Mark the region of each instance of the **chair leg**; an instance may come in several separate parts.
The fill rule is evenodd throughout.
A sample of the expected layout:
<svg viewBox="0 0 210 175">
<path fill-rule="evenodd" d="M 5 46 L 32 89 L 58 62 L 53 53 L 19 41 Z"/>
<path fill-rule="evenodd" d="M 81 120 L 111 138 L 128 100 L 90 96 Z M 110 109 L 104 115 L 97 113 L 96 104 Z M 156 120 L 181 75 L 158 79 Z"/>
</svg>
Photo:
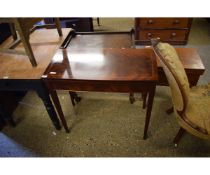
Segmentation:
<svg viewBox="0 0 210 175">
<path fill-rule="evenodd" d="M 182 137 L 185 132 L 185 131 L 181 126 L 178 132 L 173 141 L 175 147 L 179 146 L 178 145 L 178 143 Z"/>
<path fill-rule="evenodd" d="M 174 108 L 172 107 L 167 110 L 166 111 L 167 114 L 169 115 L 174 112 Z"/>
<path fill-rule="evenodd" d="M 31 46 L 29 42 L 29 36 L 24 30 L 22 27 L 23 27 L 21 23 L 18 20 L 15 25 L 16 25 L 17 30 L 20 36 L 20 38 L 22 42 L 25 49 L 26 53 L 28 56 L 31 63 L 33 67 L 36 67 L 37 65 L 37 63 L 34 56 Z"/>
<path fill-rule="evenodd" d="M 14 24 L 13 23 L 9 23 L 10 30 L 14 41 L 17 40 L 18 36 L 17 38 L 17 35 Z"/>
<path fill-rule="evenodd" d="M 59 18 L 55 18 L 55 25 L 59 34 L 60 37 L 63 35 L 62 32 Z"/>
</svg>

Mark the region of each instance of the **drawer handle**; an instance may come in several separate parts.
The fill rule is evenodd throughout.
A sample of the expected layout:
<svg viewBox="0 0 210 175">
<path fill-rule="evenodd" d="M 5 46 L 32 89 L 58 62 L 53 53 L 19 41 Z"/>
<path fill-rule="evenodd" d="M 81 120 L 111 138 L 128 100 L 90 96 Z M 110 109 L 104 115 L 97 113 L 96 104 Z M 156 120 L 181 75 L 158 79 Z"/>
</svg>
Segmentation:
<svg viewBox="0 0 210 175">
<path fill-rule="evenodd" d="M 177 36 L 176 35 L 176 33 L 174 32 L 170 35 L 173 37 Z"/>
<path fill-rule="evenodd" d="M 147 35 L 148 37 L 152 37 L 152 33 L 148 33 Z"/>
<path fill-rule="evenodd" d="M 148 19 L 148 24 L 153 24 L 154 22 L 151 18 L 149 21 Z"/>
<path fill-rule="evenodd" d="M 177 19 L 175 20 L 174 20 L 173 24 L 179 24 L 180 22 L 181 21 Z"/>
</svg>

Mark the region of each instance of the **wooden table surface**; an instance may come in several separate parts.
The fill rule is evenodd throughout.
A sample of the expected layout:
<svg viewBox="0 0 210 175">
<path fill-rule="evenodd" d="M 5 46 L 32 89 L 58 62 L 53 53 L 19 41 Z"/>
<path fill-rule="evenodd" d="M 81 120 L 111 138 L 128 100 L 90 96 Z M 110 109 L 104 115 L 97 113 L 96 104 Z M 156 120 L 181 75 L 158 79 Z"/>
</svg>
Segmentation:
<svg viewBox="0 0 210 175">
<path fill-rule="evenodd" d="M 72 49 L 64 50 L 59 50 L 53 58 L 48 68 L 45 73 L 48 79 L 58 79 L 62 80 L 65 79 L 72 80 L 103 81 L 144 81 L 150 81 L 157 80 L 157 76 L 156 63 L 155 56 L 152 50 L 139 49 L 129 48 L 119 48 L 91 49 L 82 48 L 80 49 Z"/>
<path fill-rule="evenodd" d="M 30 62 L 28 58 L 28 56 L 22 55 L 12 54 L 0 53 L 0 63 L 1 67 L 0 72 L 0 79 L 6 78 L 13 79 L 40 79 L 46 68 L 50 62 L 57 49 L 58 49 L 60 45 L 63 41 L 70 30 L 71 29 L 63 29 L 63 37 L 59 37 L 58 33 L 56 29 L 39 29 L 41 30 L 37 30 L 30 35 L 30 40 L 31 46 L 38 64 L 37 67 L 32 67 Z M 4 42 L 1 46 L 2 47 L 6 47 L 10 42 L 11 44 L 12 38 L 10 38 Z M 19 50 L 24 50 L 23 45 L 21 44 L 20 43 L 16 49 Z"/>
<path fill-rule="evenodd" d="M 201 59 L 198 53 L 196 48 L 175 48 L 180 59 L 185 69 L 185 71 L 201 71 L 201 74 L 205 69 L 205 68 Z M 157 59 L 157 60 L 158 67 L 162 67 L 161 66 L 159 62 L 159 59 Z"/>
<path fill-rule="evenodd" d="M 200 77 L 204 72 L 205 70 L 205 66 L 204 66 L 201 58 L 198 53 L 196 48 L 175 48 L 180 59 L 183 65 L 187 75 L 190 86 L 194 86 L 198 84 L 197 83 Z M 161 85 L 168 85 L 168 83 L 164 72 L 159 62 L 159 59 L 157 59 L 158 70 L 159 80 L 158 84 Z"/>
<path fill-rule="evenodd" d="M 134 44 L 132 38 L 133 36 L 131 32 L 110 32 L 107 34 L 103 34 L 106 32 L 101 32 L 86 34 L 81 32 L 79 33 L 78 31 L 78 33 L 71 41 L 67 49 L 80 48 L 129 48 L 134 47 Z"/>
</svg>

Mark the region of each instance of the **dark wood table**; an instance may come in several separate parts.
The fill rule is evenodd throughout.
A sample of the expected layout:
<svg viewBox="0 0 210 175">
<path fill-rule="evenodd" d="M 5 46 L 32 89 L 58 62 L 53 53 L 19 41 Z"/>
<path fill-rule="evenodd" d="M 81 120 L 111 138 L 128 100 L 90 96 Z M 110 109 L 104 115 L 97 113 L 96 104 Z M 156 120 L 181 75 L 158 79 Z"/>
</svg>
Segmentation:
<svg viewBox="0 0 210 175">
<path fill-rule="evenodd" d="M 33 51 L 36 57 L 37 63 L 38 63 L 37 67 L 32 67 L 29 60 L 27 56 L 11 54 L 6 54 L 0 53 L 0 91 L 23 91 L 34 90 L 42 100 L 45 106 L 51 120 L 56 129 L 61 129 L 60 123 L 54 108 L 50 99 L 49 94 L 46 87 L 41 78 L 44 72 L 51 60 L 57 49 L 58 49 L 64 38 L 63 39 L 59 37 L 55 29 L 48 30 L 38 30 L 32 33 L 30 40 Z M 0 104 L 0 115 L 7 119 L 12 120 L 12 119 L 8 112 L 2 106 L 1 101 L 5 99 L 1 99 Z M 69 29 L 63 30 L 63 33 L 66 38 L 67 33 L 68 35 Z M 22 50 L 24 49 L 21 43 L 16 49 Z M 5 41 L 2 46 L 7 45 L 7 42 L 12 38 L 9 38 L 8 41 Z"/>
<path fill-rule="evenodd" d="M 130 48 L 132 45 L 131 35 L 128 33 L 119 33 L 105 34 L 99 33 L 101 34 L 95 34 L 77 35 L 71 39 L 70 45 L 67 48 L 58 50 L 44 74 L 43 79 L 51 95 L 60 117 L 63 125 L 68 133 L 69 130 L 60 105 L 56 90 L 84 91 L 105 92 L 113 92 L 130 93 L 130 92 L 149 93 L 148 98 L 146 114 L 146 118 L 143 138 L 146 139 L 152 108 L 156 85 L 158 78 L 156 60 L 153 50 L 138 49 Z"/>
<path fill-rule="evenodd" d="M 191 87 L 197 85 L 197 83 L 201 75 L 203 75 L 205 68 L 203 64 L 202 60 L 199 55 L 196 49 L 194 48 L 176 48 L 177 53 L 183 65 L 185 70 Z M 158 64 L 158 72 L 159 78 L 158 85 L 168 85 L 168 83 L 164 72 L 163 69 L 160 64 L 158 59 L 157 58 Z"/>
<path fill-rule="evenodd" d="M 180 59 L 183 65 L 189 81 L 190 87 L 195 86 L 196 86 L 199 79 L 201 75 L 203 75 L 205 68 L 203 64 L 202 60 L 199 55 L 196 48 L 175 48 Z M 168 82 L 166 78 L 165 74 L 162 67 L 159 62 L 159 59 L 157 59 L 158 73 L 158 81 L 157 85 L 164 86 L 168 86 Z M 146 102 L 147 94 L 143 94 L 143 108 L 147 107 L 146 106 Z M 134 95 L 132 92 L 130 95 L 130 101 L 132 104 L 135 100 Z M 152 49 L 150 48 L 144 48 L 147 49 Z"/>
</svg>

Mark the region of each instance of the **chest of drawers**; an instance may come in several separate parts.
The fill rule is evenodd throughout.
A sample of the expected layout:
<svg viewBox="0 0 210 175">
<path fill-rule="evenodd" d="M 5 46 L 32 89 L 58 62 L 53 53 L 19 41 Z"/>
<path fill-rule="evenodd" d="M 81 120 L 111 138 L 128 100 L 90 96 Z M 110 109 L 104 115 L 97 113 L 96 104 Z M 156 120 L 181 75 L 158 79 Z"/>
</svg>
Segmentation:
<svg viewBox="0 0 210 175">
<path fill-rule="evenodd" d="M 187 44 L 189 34 L 191 26 L 192 20 L 192 18 L 136 18 L 135 21 L 135 44 L 150 44 L 150 39 L 155 37 L 159 37 L 162 41 L 167 42 L 171 44 Z"/>
</svg>

